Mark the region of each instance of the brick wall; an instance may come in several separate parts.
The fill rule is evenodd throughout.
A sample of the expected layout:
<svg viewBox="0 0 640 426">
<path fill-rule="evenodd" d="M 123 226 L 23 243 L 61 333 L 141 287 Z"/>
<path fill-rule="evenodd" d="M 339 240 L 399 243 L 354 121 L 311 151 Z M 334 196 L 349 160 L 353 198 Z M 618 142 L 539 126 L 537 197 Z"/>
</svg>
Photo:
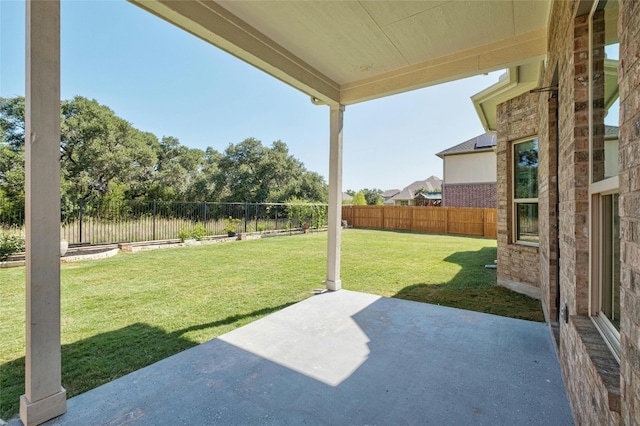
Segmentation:
<svg viewBox="0 0 640 426">
<path fill-rule="evenodd" d="M 620 125 L 619 158 L 620 172 L 619 176 L 621 231 L 621 312 L 621 390 L 623 397 L 621 414 L 625 425 L 640 425 L 640 2 L 631 0 L 621 0 L 619 20 L 620 48 L 619 84 L 620 88 Z"/>
<path fill-rule="evenodd" d="M 443 206 L 450 207 L 463 207 L 486 208 L 496 208 L 497 203 L 496 192 L 496 183 L 476 183 L 474 184 L 444 184 L 442 189 L 443 191 Z"/>
<path fill-rule="evenodd" d="M 620 331 L 621 359 L 618 363 L 589 316 L 590 301 L 589 178 L 589 69 L 590 65 L 589 16 L 577 16 L 581 1 L 554 1 L 548 37 L 548 50 L 542 86 L 558 85 L 558 102 L 547 93 L 525 94 L 497 107 L 498 133 L 498 280 L 521 280 L 528 268 L 538 278 L 547 319 L 555 320 L 556 285 L 560 286 L 560 303 L 567 306 L 567 314 L 559 320 L 559 359 L 576 423 L 582 425 L 640 425 L 640 0 L 620 0 L 618 31 L 620 42 L 619 84 L 620 90 L 619 188 L 620 194 L 621 272 L 621 322 Z M 535 134 L 539 137 L 539 251 L 511 243 L 511 142 Z M 603 127 L 601 123 L 593 127 L 593 173 L 596 180 L 603 175 Z M 601 67 L 604 37 L 604 16 L 597 13 L 594 20 L 594 67 L 597 74 Z M 603 114 L 603 78 L 593 81 L 593 121 L 601 121 Z M 539 269 L 530 264 L 536 258 Z M 591 256 L 597 260 L 595 248 Z M 532 110 L 531 105 L 536 105 L 536 114 Z M 556 150 L 556 135 L 560 141 Z"/>
<path fill-rule="evenodd" d="M 557 300 L 558 262 L 557 203 L 558 199 L 557 152 L 557 120 L 556 116 L 558 97 L 557 91 L 552 90 L 541 93 L 539 103 L 539 173 L 538 177 L 539 189 L 539 249 L 540 271 L 539 279 L 542 303 L 547 321 L 556 322 L 558 318 Z M 549 86 L 557 86 L 557 80 L 552 75 Z"/>
<path fill-rule="evenodd" d="M 497 180 L 498 212 L 498 274 L 498 284 L 509 286 L 513 283 L 525 283 L 539 286 L 539 263 L 538 248 L 519 244 L 513 244 L 512 237 L 513 224 L 511 219 L 513 194 L 512 181 L 512 142 L 531 136 L 536 137 L 538 133 L 538 103 L 539 95 L 527 93 L 497 106 L 497 158 L 498 176 Z"/>
</svg>

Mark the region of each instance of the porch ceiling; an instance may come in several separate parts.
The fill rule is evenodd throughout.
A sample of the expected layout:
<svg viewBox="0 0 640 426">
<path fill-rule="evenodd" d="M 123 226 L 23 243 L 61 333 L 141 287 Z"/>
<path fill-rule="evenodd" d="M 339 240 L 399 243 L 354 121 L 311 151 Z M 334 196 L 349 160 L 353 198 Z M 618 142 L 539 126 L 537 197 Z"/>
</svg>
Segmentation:
<svg viewBox="0 0 640 426">
<path fill-rule="evenodd" d="M 346 105 L 544 59 L 550 0 L 402 1 L 378 1 L 356 0 L 334 1 L 212 1 L 129 0 L 135 4 L 203 39 L 323 102 Z"/>
</svg>

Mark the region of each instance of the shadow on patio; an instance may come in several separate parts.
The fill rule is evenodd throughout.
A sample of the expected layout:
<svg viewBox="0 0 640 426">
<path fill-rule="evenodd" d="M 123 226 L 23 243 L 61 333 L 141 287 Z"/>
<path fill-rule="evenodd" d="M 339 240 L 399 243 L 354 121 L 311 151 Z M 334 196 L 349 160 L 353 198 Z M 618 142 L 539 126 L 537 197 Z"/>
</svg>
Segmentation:
<svg viewBox="0 0 640 426">
<path fill-rule="evenodd" d="M 49 424 L 59 425 L 168 424 L 454 424 L 494 425 L 499 424 L 572 424 L 572 419 L 552 341 L 546 324 L 525 321 L 342 290 L 307 299 L 201 345 L 192 348 L 69 400 L 67 413 Z"/>
<path fill-rule="evenodd" d="M 496 284 L 496 269 L 485 268 L 485 265 L 493 264 L 497 254 L 496 248 L 485 247 L 480 250 L 474 251 L 463 251 L 454 253 L 443 260 L 459 265 L 461 269 L 451 280 L 445 283 L 418 283 L 405 287 L 392 297 L 401 299 L 417 301 L 446 306 L 509 317 L 542 322 L 544 317 L 541 305 L 539 301 Z"/>
<path fill-rule="evenodd" d="M 62 381 L 69 397 L 72 397 L 164 359 L 172 355 L 197 345 L 198 343 L 183 337 L 188 332 L 232 324 L 239 321 L 272 313 L 291 305 L 289 303 L 263 309 L 242 315 L 234 315 L 220 320 L 188 327 L 168 333 L 161 328 L 142 323 L 137 323 L 62 346 Z M 0 365 L 0 388 L 2 392 L 0 400 L 0 412 L 17 413 L 19 397 L 24 391 L 25 358 L 21 357 Z M 128 342 L 127 346 L 121 343 Z"/>
</svg>

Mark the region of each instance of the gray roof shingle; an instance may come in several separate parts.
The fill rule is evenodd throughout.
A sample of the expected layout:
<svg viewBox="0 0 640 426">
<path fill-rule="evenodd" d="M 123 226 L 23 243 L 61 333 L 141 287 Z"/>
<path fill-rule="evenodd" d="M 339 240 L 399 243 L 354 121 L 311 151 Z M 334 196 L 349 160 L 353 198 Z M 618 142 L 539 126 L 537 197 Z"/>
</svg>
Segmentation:
<svg viewBox="0 0 640 426">
<path fill-rule="evenodd" d="M 497 142 L 496 135 L 485 133 L 440 152 L 435 154 L 441 158 L 447 155 L 484 151 L 492 149 L 496 146 Z"/>
</svg>

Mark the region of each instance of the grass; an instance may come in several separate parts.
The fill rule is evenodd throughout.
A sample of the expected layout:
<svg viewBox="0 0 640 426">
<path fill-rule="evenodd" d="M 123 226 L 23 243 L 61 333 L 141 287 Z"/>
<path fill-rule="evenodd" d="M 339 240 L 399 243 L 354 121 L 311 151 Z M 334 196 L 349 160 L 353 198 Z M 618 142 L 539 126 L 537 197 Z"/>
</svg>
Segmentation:
<svg viewBox="0 0 640 426">
<path fill-rule="evenodd" d="M 120 255 L 107 259 L 62 265 L 62 336 L 63 384 L 70 397 L 227 332 L 310 296 L 310 290 L 320 287 L 325 274 L 326 233 L 315 233 L 288 237 L 272 238 L 229 244 L 197 246 Z M 495 285 L 495 270 L 483 268 L 496 258 L 496 241 L 486 239 L 350 229 L 342 233 L 342 279 L 344 288 L 387 296 L 440 304 L 519 318 L 542 321 L 542 314 L 539 302 Z M 24 391 L 24 268 L 0 269 L 0 313 L 0 418 L 6 418 L 17 413 L 19 397 Z"/>
</svg>

